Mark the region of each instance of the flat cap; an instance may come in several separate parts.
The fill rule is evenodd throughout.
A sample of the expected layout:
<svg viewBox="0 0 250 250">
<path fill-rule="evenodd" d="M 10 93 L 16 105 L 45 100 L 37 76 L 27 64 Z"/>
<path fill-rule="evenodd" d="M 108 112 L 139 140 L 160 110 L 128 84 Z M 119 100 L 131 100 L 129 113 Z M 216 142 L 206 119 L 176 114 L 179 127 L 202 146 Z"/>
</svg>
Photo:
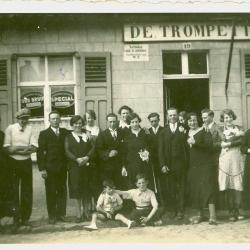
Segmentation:
<svg viewBox="0 0 250 250">
<path fill-rule="evenodd" d="M 30 115 L 30 110 L 26 108 L 24 108 L 20 110 L 16 113 L 16 118 L 19 119 L 25 117 L 30 117 L 31 113 Z"/>
</svg>

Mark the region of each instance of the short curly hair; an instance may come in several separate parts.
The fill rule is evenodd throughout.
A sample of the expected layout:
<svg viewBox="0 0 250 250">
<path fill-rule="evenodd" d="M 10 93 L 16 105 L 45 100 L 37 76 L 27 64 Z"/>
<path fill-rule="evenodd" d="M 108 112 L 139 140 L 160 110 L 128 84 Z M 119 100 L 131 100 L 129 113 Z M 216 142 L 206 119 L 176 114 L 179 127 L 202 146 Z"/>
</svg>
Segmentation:
<svg viewBox="0 0 250 250">
<path fill-rule="evenodd" d="M 128 119 L 130 123 L 133 119 L 138 118 L 139 122 L 141 122 L 141 118 L 140 117 L 137 113 L 132 113 L 128 115 Z"/>
<path fill-rule="evenodd" d="M 95 121 L 96 119 L 96 114 L 94 110 L 87 110 L 83 116 L 84 121 L 88 120 L 86 118 L 86 114 L 89 114 Z"/>
<path fill-rule="evenodd" d="M 237 117 L 233 110 L 231 109 L 225 109 L 221 111 L 220 118 L 220 122 L 224 122 L 224 116 L 225 114 L 232 117 L 234 121 L 235 119 L 236 121 Z"/>
<path fill-rule="evenodd" d="M 80 120 L 81 120 L 83 125 L 84 125 L 84 119 L 79 115 L 74 115 L 70 120 L 70 126 L 72 126 Z"/>
</svg>

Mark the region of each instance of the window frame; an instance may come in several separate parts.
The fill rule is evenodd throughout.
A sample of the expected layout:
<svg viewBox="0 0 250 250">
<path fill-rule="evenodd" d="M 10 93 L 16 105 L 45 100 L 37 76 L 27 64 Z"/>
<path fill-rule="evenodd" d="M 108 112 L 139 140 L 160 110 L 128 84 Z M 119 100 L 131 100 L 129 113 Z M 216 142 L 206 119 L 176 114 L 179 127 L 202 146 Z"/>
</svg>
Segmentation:
<svg viewBox="0 0 250 250">
<path fill-rule="evenodd" d="M 172 51 L 166 50 L 165 49 L 162 53 L 162 54 L 167 53 L 180 53 L 181 55 L 181 61 L 182 73 L 180 74 L 164 74 L 163 72 L 163 79 L 185 79 L 204 78 L 209 78 L 209 55 L 207 50 L 196 50 L 182 51 L 170 50 Z M 206 57 L 207 73 L 205 74 L 190 74 L 189 71 L 188 54 L 193 53 L 198 53 L 200 52 L 204 52 L 206 53 Z"/>
<path fill-rule="evenodd" d="M 51 86 L 73 86 L 74 96 L 74 107 L 75 105 L 74 112 L 74 116 L 78 111 L 78 96 L 77 87 L 79 79 L 77 77 L 77 57 L 76 53 L 56 53 L 54 54 L 21 54 L 17 55 L 16 66 L 17 91 L 18 109 L 22 108 L 21 107 L 21 88 L 31 88 L 29 87 L 38 88 L 43 88 L 44 100 L 48 100 L 46 102 L 44 101 L 44 118 L 38 117 L 30 118 L 29 121 L 44 121 L 46 124 L 48 120 L 48 114 L 52 111 L 51 102 Z M 45 71 L 45 81 L 29 82 L 20 82 L 20 78 L 19 63 L 20 58 L 29 57 L 42 57 L 42 55 L 45 59 L 44 69 Z M 56 57 L 65 56 L 72 57 L 73 69 L 73 80 L 69 81 L 49 81 L 48 68 L 48 59 L 50 56 Z M 68 116 L 66 117 L 61 117 L 61 120 L 66 121 L 72 118 Z"/>
</svg>

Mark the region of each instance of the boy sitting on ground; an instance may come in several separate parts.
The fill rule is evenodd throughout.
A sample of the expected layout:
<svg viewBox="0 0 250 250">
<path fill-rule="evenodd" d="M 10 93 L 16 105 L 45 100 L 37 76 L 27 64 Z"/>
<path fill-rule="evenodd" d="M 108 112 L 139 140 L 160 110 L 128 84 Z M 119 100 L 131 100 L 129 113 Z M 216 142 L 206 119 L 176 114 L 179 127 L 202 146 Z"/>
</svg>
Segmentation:
<svg viewBox="0 0 250 250">
<path fill-rule="evenodd" d="M 148 180 L 144 174 L 138 174 L 136 177 L 136 184 L 137 188 L 126 191 L 122 191 L 116 190 L 117 193 L 123 196 L 124 199 L 129 199 L 133 200 L 135 204 L 135 208 L 132 211 L 129 217 L 131 220 L 142 226 L 151 225 L 162 225 L 162 221 L 161 218 L 163 214 L 164 210 L 162 208 L 158 208 L 158 203 L 154 192 L 151 190 L 147 188 L 148 184 Z"/>
<path fill-rule="evenodd" d="M 119 195 L 115 192 L 114 188 L 115 188 L 112 180 L 104 180 L 103 183 L 104 190 L 103 191 L 100 195 L 98 199 L 96 208 L 96 212 L 92 214 L 92 220 L 90 225 L 84 227 L 87 229 L 93 230 L 97 230 L 98 229 L 97 224 L 97 219 L 104 220 L 117 220 L 122 222 L 127 225 L 128 228 L 131 228 L 134 224 L 135 222 L 128 219 L 120 213 L 119 213 L 122 208 L 123 201 Z"/>
</svg>

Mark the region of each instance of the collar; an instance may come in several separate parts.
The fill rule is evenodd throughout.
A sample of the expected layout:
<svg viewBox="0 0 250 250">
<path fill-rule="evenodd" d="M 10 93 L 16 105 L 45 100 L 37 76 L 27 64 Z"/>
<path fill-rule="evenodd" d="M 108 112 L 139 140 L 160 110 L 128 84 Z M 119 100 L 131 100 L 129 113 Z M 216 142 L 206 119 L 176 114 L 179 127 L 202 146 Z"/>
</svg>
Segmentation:
<svg viewBox="0 0 250 250">
<path fill-rule="evenodd" d="M 56 132 L 59 131 L 59 127 L 57 128 L 55 128 L 51 126 L 50 128 L 52 129 L 54 133 L 58 133 Z"/>
<path fill-rule="evenodd" d="M 152 127 L 153 132 L 156 134 L 160 126 L 159 124 L 156 128 Z"/>
<path fill-rule="evenodd" d="M 202 127 L 200 127 L 195 130 L 191 130 L 190 128 L 189 133 L 188 135 L 191 137 L 192 137 L 204 128 Z"/>
<path fill-rule="evenodd" d="M 208 127 L 210 130 L 215 123 L 214 121 L 208 125 Z"/>
<path fill-rule="evenodd" d="M 137 138 L 139 134 L 141 130 L 142 129 L 140 129 L 136 131 L 135 131 L 131 129 L 131 132 L 136 135 Z"/>
<path fill-rule="evenodd" d="M 122 120 L 120 120 L 119 123 L 119 127 L 123 128 L 128 127 L 126 128 L 130 128 L 130 125 L 126 123 Z"/>
<path fill-rule="evenodd" d="M 117 128 L 113 130 L 114 129 L 108 128 L 110 132 L 117 132 Z"/>
<path fill-rule="evenodd" d="M 24 131 L 27 126 L 23 127 L 21 127 L 21 126 L 18 122 L 17 124 L 18 130 L 22 132 Z"/>
<path fill-rule="evenodd" d="M 72 134 L 76 141 L 79 143 L 80 141 L 79 135 L 78 135 L 73 131 L 72 130 Z M 87 134 L 85 133 L 81 133 L 80 136 L 82 136 L 82 140 L 85 142 L 87 142 L 88 138 Z"/>
</svg>

